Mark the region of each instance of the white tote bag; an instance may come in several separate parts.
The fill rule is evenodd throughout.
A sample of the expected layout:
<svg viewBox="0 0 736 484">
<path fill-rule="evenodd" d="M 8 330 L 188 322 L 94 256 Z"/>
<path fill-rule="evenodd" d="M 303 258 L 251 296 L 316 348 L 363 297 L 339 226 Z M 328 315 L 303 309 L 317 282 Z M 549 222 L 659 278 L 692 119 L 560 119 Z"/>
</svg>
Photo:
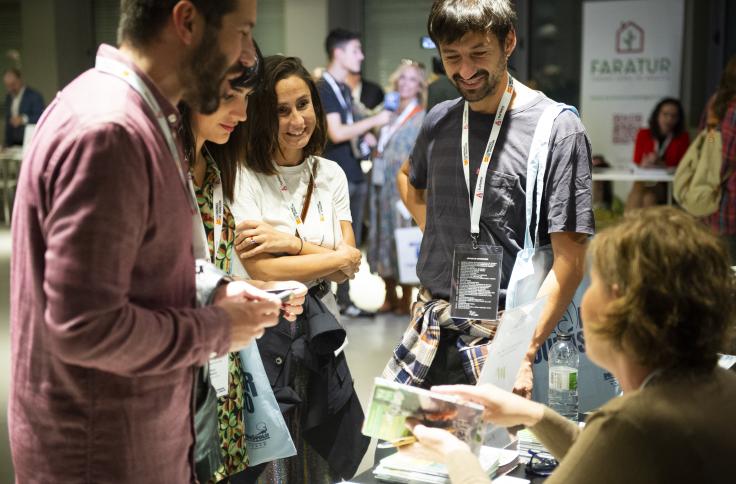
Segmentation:
<svg viewBox="0 0 736 484">
<path fill-rule="evenodd" d="M 250 466 L 296 455 L 296 450 L 286 423 L 271 388 L 270 382 L 264 368 L 256 342 L 253 342 L 239 352 L 243 369 L 244 405 L 243 409 L 246 432 L 246 441 L 249 464 Z"/>
<path fill-rule="evenodd" d="M 549 152 L 549 142 L 554 121 L 561 112 L 571 110 L 577 114 L 575 108 L 560 103 L 547 108 L 541 117 L 536 128 L 527 164 L 526 209 L 526 222 L 524 246 L 517 255 L 508 286 L 506 302 L 506 309 L 518 307 L 536 299 L 539 290 L 552 267 L 553 254 L 551 245 L 538 247 L 532 242 L 530 229 L 534 204 L 533 197 L 535 186 L 539 195 L 536 202 L 536 214 L 540 213 L 545 174 Z M 545 343 L 538 351 L 533 366 L 533 385 L 532 400 L 546 404 L 548 397 L 548 360 L 549 350 L 557 338 L 557 330 L 573 333 L 573 339 L 580 354 L 580 359 L 578 392 L 580 412 L 586 412 L 596 408 L 615 396 L 615 388 L 612 375 L 596 366 L 587 358 L 580 314 L 580 303 L 582 296 L 589 284 L 587 275 L 578 287 L 570 304 L 558 324 Z M 539 240 L 538 228 L 539 217 L 538 215 L 534 229 L 535 241 Z"/>
<path fill-rule="evenodd" d="M 422 239 L 422 231 L 417 227 L 408 227 L 404 228 L 398 228 L 394 231 L 399 271 L 399 284 L 416 285 L 420 283 L 416 272 L 416 268 Z"/>
</svg>

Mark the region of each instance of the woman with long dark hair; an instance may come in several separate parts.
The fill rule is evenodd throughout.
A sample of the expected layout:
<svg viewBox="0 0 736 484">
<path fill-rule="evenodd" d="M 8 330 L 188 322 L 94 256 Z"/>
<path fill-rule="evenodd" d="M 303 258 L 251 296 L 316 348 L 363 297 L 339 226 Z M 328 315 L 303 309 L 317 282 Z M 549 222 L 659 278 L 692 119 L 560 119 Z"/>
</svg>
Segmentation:
<svg viewBox="0 0 736 484">
<path fill-rule="evenodd" d="M 266 369 L 290 430 L 298 455 L 270 463 L 258 481 L 265 483 L 333 484 L 341 477 L 351 478 L 367 446 L 359 432 L 360 420 L 349 426 L 341 420 L 340 436 L 331 434 L 336 427 L 324 426 L 325 421 L 342 412 L 343 404 L 338 394 L 348 395 L 337 388 L 349 382 L 348 394 L 353 390 L 341 346 L 315 357 L 313 336 L 320 332 L 311 316 L 310 308 L 317 307 L 319 323 L 345 335 L 338 323 L 339 311 L 329 283 L 345 281 L 357 272 L 361 259 L 352 230 L 347 178 L 338 164 L 319 156 L 325 146 L 327 133 L 326 119 L 314 80 L 298 59 L 293 57 L 270 56 L 264 62 L 264 81 L 249 103 L 244 167 L 238 174 L 235 203 L 233 207 L 238 233 L 235 245 L 244 274 L 263 280 L 294 279 L 310 287 L 304 315 L 293 324 L 281 324 L 269 329 L 258 344 Z M 324 388 L 321 382 L 331 381 L 333 367 L 342 369 L 341 383 Z M 326 450 L 346 434 L 356 438 L 333 452 Z M 357 404 L 356 414 L 362 422 L 362 412 Z M 352 461 L 354 465 L 339 465 Z"/>
<path fill-rule="evenodd" d="M 234 198 L 234 187 L 238 161 L 243 158 L 245 142 L 244 126 L 248 97 L 261 78 L 263 60 L 258 52 L 258 65 L 252 72 L 245 72 L 237 78 L 223 83 L 222 95 L 218 109 L 210 114 L 203 114 L 193 110 L 183 101 L 178 107 L 182 117 L 182 133 L 185 156 L 189 164 L 191 178 L 198 205 L 202 228 L 195 228 L 195 248 L 203 244 L 206 254 L 196 255 L 206 257 L 219 269 L 227 274 L 231 274 L 234 251 L 235 223 L 230 207 Z M 249 482 L 247 464 L 246 431 L 243 414 L 245 398 L 243 367 L 238 353 L 230 353 L 227 359 L 227 385 L 218 395 L 217 409 L 222 465 L 209 476 L 207 482 L 212 483 L 225 481 L 233 484 Z M 297 288 L 297 295 L 287 305 L 286 317 L 293 320 L 300 308 L 306 288 L 302 285 L 293 281 L 266 284 L 258 281 L 249 281 L 254 287 L 254 293 L 259 289 Z"/>
<path fill-rule="evenodd" d="M 664 98 L 658 102 L 650 116 L 648 128 L 641 128 L 637 134 L 633 162 L 643 168 L 672 168 L 676 167 L 688 148 L 690 141 L 685 125 L 685 116 L 681 102 L 674 98 Z M 654 182 L 635 182 L 626 203 L 626 210 L 641 208 L 663 203 L 666 197 L 666 184 Z"/>
</svg>

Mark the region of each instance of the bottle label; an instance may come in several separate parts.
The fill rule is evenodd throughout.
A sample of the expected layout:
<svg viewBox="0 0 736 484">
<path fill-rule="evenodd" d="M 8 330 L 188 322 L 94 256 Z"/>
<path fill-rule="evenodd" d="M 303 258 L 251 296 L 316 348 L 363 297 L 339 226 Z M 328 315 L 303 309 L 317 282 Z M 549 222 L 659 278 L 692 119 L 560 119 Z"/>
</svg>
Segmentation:
<svg viewBox="0 0 736 484">
<path fill-rule="evenodd" d="M 554 367 L 550 369 L 549 382 L 549 388 L 558 391 L 568 391 L 577 390 L 577 379 L 578 373 L 577 369 L 569 367 Z"/>
</svg>

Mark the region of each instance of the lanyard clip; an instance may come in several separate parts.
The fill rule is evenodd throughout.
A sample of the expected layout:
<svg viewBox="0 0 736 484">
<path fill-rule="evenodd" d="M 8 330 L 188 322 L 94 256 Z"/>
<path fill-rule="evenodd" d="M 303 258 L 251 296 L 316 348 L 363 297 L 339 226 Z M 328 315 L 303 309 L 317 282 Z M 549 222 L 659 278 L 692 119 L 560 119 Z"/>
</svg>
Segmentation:
<svg viewBox="0 0 736 484">
<path fill-rule="evenodd" d="M 472 243 L 472 248 L 476 250 L 479 249 L 479 245 L 478 241 L 479 237 L 479 234 L 477 234 L 471 233 Z"/>
</svg>

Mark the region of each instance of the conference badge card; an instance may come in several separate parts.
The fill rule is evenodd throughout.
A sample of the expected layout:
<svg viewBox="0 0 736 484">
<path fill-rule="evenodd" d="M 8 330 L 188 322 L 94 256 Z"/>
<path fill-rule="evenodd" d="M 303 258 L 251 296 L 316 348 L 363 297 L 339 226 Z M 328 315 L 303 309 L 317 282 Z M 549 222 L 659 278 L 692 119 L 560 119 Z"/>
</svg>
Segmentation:
<svg viewBox="0 0 736 484">
<path fill-rule="evenodd" d="M 451 317 L 462 319 L 496 320 L 498 315 L 498 306 L 503 250 L 501 246 L 483 245 L 475 247 L 465 244 L 455 246 L 453 261 L 451 292 Z"/>
</svg>

